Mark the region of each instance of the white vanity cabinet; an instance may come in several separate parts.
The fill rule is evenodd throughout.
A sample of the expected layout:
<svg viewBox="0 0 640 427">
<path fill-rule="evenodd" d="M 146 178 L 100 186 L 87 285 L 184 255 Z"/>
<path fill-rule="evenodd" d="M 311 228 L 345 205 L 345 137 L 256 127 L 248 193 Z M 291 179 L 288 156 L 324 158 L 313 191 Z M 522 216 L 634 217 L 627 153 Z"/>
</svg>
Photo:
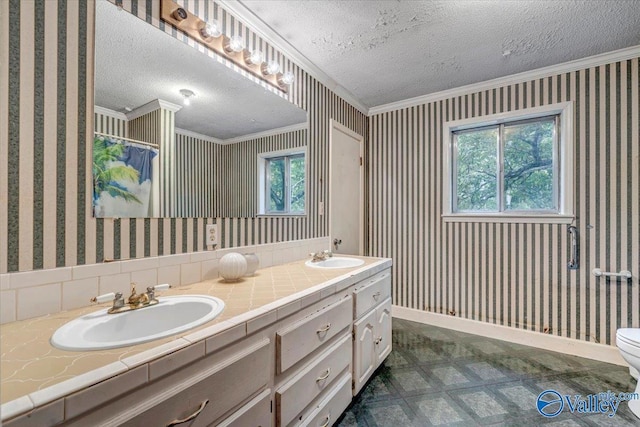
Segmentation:
<svg viewBox="0 0 640 427">
<path fill-rule="evenodd" d="M 357 285 L 354 291 L 354 315 L 355 319 L 353 329 L 353 395 L 356 395 L 377 368 L 391 352 L 391 274 L 390 270 L 386 270 Z"/>
<path fill-rule="evenodd" d="M 385 268 L 367 269 L 331 282 L 296 301 L 289 301 L 296 309 L 280 310 L 280 306 L 257 317 L 246 316 L 244 328 L 234 327 L 233 338 L 204 337 L 188 346 L 132 367 L 126 372 L 65 396 L 48 406 L 58 411 L 50 420 L 42 417 L 51 413 L 45 407 L 2 422 L 9 427 L 57 425 L 76 426 L 192 426 L 255 427 L 332 426 L 391 350 L 391 263 L 385 259 Z"/>
<path fill-rule="evenodd" d="M 278 331 L 276 335 L 277 361 L 277 373 L 290 369 L 297 371 L 275 390 L 276 427 L 305 426 L 329 426 L 334 424 L 360 389 L 391 351 L 391 270 L 387 269 L 347 287 L 345 297 L 323 308 L 317 312 Z"/>
</svg>

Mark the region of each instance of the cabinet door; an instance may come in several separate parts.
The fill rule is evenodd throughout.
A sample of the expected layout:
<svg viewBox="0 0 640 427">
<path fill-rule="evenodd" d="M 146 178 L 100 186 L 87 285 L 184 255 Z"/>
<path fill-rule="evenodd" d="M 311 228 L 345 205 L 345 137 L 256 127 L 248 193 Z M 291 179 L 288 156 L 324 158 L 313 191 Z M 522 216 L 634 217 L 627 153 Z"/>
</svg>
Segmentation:
<svg viewBox="0 0 640 427">
<path fill-rule="evenodd" d="M 365 316 L 354 324 L 354 359 L 353 363 L 354 379 L 354 384 L 353 395 L 355 396 L 376 368 L 378 359 L 374 349 L 375 334 L 377 321 L 376 310 L 372 310 Z"/>
<path fill-rule="evenodd" d="M 376 322 L 374 334 L 375 336 L 374 341 L 377 360 L 375 368 L 377 368 L 391 352 L 392 342 L 392 328 L 391 305 L 391 299 L 389 298 L 375 309 L 376 315 Z"/>
</svg>

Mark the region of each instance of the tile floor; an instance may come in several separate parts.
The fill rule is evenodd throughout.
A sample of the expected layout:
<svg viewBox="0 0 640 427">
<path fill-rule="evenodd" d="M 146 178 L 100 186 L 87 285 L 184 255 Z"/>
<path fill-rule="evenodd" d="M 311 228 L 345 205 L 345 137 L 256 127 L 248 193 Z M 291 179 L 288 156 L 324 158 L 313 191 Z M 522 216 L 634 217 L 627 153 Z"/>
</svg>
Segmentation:
<svg viewBox="0 0 640 427">
<path fill-rule="evenodd" d="M 562 394 L 580 395 L 584 396 L 601 392 L 629 392 L 635 390 L 635 380 L 629 375 L 628 368 L 511 343 L 393 318 L 393 351 L 375 375 L 357 397 L 336 425 L 343 427 L 360 426 L 370 427 L 435 426 L 531 426 L 542 425 L 565 426 L 640 426 L 640 419 L 635 418 L 625 403 L 620 404 L 616 415 L 611 418 L 602 414 L 573 414 L 566 408 L 555 418 L 545 418 L 536 411 L 537 396 L 544 390 L 553 389 Z"/>
</svg>

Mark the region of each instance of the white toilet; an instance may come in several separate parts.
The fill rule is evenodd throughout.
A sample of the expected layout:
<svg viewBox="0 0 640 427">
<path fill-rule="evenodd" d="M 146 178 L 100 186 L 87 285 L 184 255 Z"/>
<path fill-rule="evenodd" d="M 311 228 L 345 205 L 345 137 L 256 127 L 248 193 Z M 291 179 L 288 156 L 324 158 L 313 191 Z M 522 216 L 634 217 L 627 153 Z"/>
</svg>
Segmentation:
<svg viewBox="0 0 640 427">
<path fill-rule="evenodd" d="M 637 381 L 635 392 L 636 393 L 640 394 L 640 381 L 638 373 L 640 370 L 640 328 L 622 328 L 617 330 L 616 339 L 616 343 L 621 353 L 622 357 L 626 360 L 630 367 L 630 373 Z M 640 419 L 640 400 L 638 399 L 628 401 L 630 410 Z"/>
</svg>

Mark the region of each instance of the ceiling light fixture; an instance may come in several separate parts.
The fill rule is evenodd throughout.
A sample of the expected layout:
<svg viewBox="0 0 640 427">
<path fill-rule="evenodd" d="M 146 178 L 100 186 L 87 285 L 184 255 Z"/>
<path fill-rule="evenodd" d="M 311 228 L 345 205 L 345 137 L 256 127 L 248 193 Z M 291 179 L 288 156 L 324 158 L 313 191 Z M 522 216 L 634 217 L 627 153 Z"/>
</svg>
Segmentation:
<svg viewBox="0 0 640 427">
<path fill-rule="evenodd" d="M 179 91 L 182 96 L 183 96 L 183 105 L 188 106 L 190 105 L 190 98 L 195 96 L 195 93 L 192 91 L 188 89 L 182 89 Z"/>
<path fill-rule="evenodd" d="M 216 20 L 205 21 L 183 8 L 173 0 L 161 0 L 161 19 L 174 28 L 185 33 L 194 40 L 198 41 L 217 54 L 239 67 L 272 86 L 286 93 L 295 79 L 292 72 L 280 73 L 280 64 L 273 60 L 265 62 L 265 55 L 259 49 L 249 50 L 245 47 L 245 42 L 240 35 L 229 37 L 223 35 L 221 23 Z M 182 90 L 185 105 L 188 105 L 191 95 L 185 96 Z"/>
</svg>

